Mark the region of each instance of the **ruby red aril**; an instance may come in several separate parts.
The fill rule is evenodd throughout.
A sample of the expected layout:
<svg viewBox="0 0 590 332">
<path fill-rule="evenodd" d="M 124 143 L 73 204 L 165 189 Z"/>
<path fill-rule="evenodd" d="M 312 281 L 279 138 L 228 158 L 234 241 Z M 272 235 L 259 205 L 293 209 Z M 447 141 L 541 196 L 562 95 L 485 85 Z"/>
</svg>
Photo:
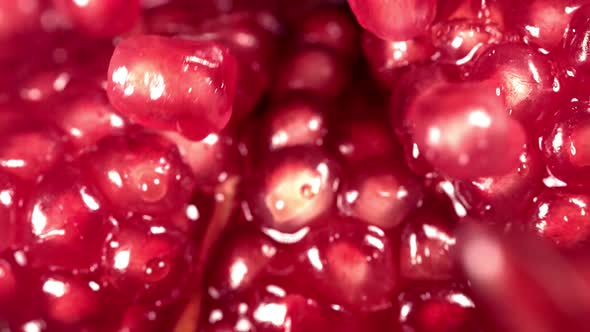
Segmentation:
<svg viewBox="0 0 590 332">
<path fill-rule="evenodd" d="M 86 320 L 96 315 L 100 314 L 100 301 L 101 286 L 95 281 L 88 281 L 56 275 L 52 275 L 41 279 L 43 297 L 41 300 L 44 304 L 45 310 L 51 319 L 63 323 L 74 323 Z"/>
<path fill-rule="evenodd" d="M 435 50 L 429 40 L 424 38 L 420 38 L 398 41 L 383 40 L 367 31 L 363 31 L 361 38 L 362 48 L 374 77 L 384 86 L 392 86 L 397 80 L 399 71 L 409 65 L 414 64 L 427 63 L 434 55 Z"/>
<path fill-rule="evenodd" d="M 190 140 L 175 132 L 166 132 L 162 134 L 171 141 L 175 143 L 184 163 L 190 167 L 196 187 L 207 192 L 213 192 L 218 184 L 223 183 L 241 173 L 242 162 L 239 153 L 236 140 L 230 135 L 222 133 L 219 134 L 213 133 L 199 141 Z"/>
<path fill-rule="evenodd" d="M 442 84 L 423 91 L 409 106 L 406 119 L 412 129 L 413 137 L 418 147 L 425 157 L 435 168 L 452 177 L 463 179 L 506 174 L 517 165 L 520 152 L 525 141 L 526 137 L 523 127 L 506 113 L 505 105 L 490 86 L 484 84 L 465 83 L 461 84 Z"/>
<path fill-rule="evenodd" d="M 19 240 L 25 243 L 29 248 L 28 258 L 31 265 L 54 269 L 79 270 L 86 271 L 96 269 L 100 263 L 102 246 L 113 225 L 109 222 L 104 200 L 93 182 L 88 180 L 80 169 L 68 165 L 49 173 L 37 186 L 31 188 L 31 193 L 24 222 L 19 227 Z"/>
<path fill-rule="evenodd" d="M 191 253 L 185 240 L 174 231 L 154 223 L 148 226 L 136 220 L 127 225 L 123 225 L 113 230 L 104 246 L 102 267 L 106 272 L 106 277 L 120 292 L 151 301 L 159 306 L 163 305 L 182 296 L 181 290 L 190 276 L 191 268 L 189 264 Z"/>
<path fill-rule="evenodd" d="M 91 35 L 99 37 L 112 37 L 127 32 L 132 29 L 139 19 L 140 9 L 139 0 L 86 0 L 82 1 L 76 0 L 54 0 L 65 12 L 69 19 L 82 31 Z"/>
<path fill-rule="evenodd" d="M 517 3 L 505 0 L 499 1 L 505 14 L 506 25 L 509 30 L 513 31 L 521 36 L 524 42 L 538 48 L 548 51 L 553 51 L 559 47 L 569 24 L 576 10 L 582 5 L 586 3 L 585 0 L 532 0 L 520 1 Z"/>
<path fill-rule="evenodd" d="M 116 109 L 131 120 L 151 128 L 176 131 L 190 139 L 202 139 L 211 132 L 222 129 L 227 123 L 231 115 L 235 91 L 236 71 L 236 61 L 226 47 L 214 42 L 202 42 L 147 35 L 130 37 L 118 43 L 109 66 L 107 91 L 111 102 Z"/>
<path fill-rule="evenodd" d="M 308 287 L 313 288 L 312 292 L 323 302 L 336 304 L 346 308 L 350 308 L 363 311 L 374 311 L 390 307 L 393 293 L 398 286 L 398 272 L 394 263 L 395 245 L 381 229 L 361 223 L 353 219 L 326 217 L 328 220 L 322 220 L 325 224 L 304 239 L 300 245 L 298 261 L 303 272 L 301 278 L 306 278 Z"/>
<path fill-rule="evenodd" d="M 502 38 L 502 34 L 498 27 L 491 24 L 487 24 L 475 21 L 465 20 L 458 19 L 436 23 L 432 28 L 432 42 L 438 52 L 435 56 L 440 63 L 445 63 L 459 65 L 463 65 L 468 63 L 486 50 L 491 45 L 499 42 Z"/>
<path fill-rule="evenodd" d="M 17 232 L 17 228 L 20 221 L 20 214 L 23 197 L 27 192 L 26 187 L 14 177 L 3 173 L 0 176 L 0 228 L 2 231 L 0 234 L 0 252 L 5 250 L 15 244 Z"/>
<path fill-rule="evenodd" d="M 564 37 L 562 54 L 567 63 L 574 66 L 578 69 L 586 72 L 590 69 L 588 66 L 588 35 L 590 32 L 590 5 L 584 5 L 577 10 L 573 15 L 568 28 Z"/>
<path fill-rule="evenodd" d="M 387 127 L 378 119 L 368 116 L 362 117 L 353 115 L 341 120 L 341 114 L 335 113 L 334 116 L 336 119 L 332 121 L 332 128 L 330 128 L 326 139 L 326 147 L 344 163 L 352 163 L 361 162 L 364 160 L 384 156 L 395 156 L 398 147 Z"/>
<path fill-rule="evenodd" d="M 423 189 L 417 178 L 397 160 L 392 160 L 388 158 L 374 158 L 361 161 L 350 167 L 343 176 L 337 199 L 338 209 L 345 215 L 357 218 L 369 224 L 374 225 L 386 230 L 394 228 L 400 224 L 408 215 L 422 203 Z"/>
<path fill-rule="evenodd" d="M 83 164 L 94 179 L 110 204 L 125 210 L 142 213 L 163 213 L 171 211 L 188 201 L 195 187 L 195 183 L 190 170 L 183 161 L 175 145 L 160 135 L 139 132 L 129 134 L 125 136 L 113 136 L 101 141 L 96 150 L 84 156 Z"/>
<path fill-rule="evenodd" d="M 300 44 L 319 45 L 333 49 L 345 56 L 353 59 L 358 55 L 359 29 L 354 20 L 354 18 L 349 12 L 338 6 L 325 6 L 314 10 L 304 17 L 301 22 L 297 22 L 296 33 L 296 39 Z"/>
<path fill-rule="evenodd" d="M 316 147 L 308 146 L 297 146 L 276 151 L 270 154 L 259 164 L 253 167 L 258 171 L 253 176 L 245 178 L 242 189 L 246 218 L 253 218 L 262 225 L 283 232 L 292 233 L 302 230 L 311 224 L 314 219 L 330 209 L 336 198 L 336 194 L 340 173 L 340 167 L 334 160 Z"/>
<path fill-rule="evenodd" d="M 400 320 L 403 328 L 413 331 L 422 332 L 446 332 L 457 331 L 474 332 L 480 330 L 482 324 L 478 324 L 478 319 L 474 301 L 472 297 L 468 292 L 467 287 L 454 284 L 436 284 L 430 286 L 404 291 L 398 296 L 398 303 L 400 310 Z"/>
<path fill-rule="evenodd" d="M 0 136 L 3 143 L 0 149 L 0 168 L 5 171 L 16 176 L 25 181 L 33 181 L 43 173 L 47 172 L 59 163 L 63 159 L 64 149 L 63 135 L 50 125 L 43 125 L 33 122 L 25 125 L 16 124 L 8 129 Z"/>
<path fill-rule="evenodd" d="M 586 171 L 587 172 L 590 159 L 588 152 L 586 134 L 590 125 L 590 107 L 584 102 L 573 102 L 568 104 L 564 104 L 561 109 L 555 110 L 551 117 L 547 118 L 546 122 L 543 126 L 544 131 L 542 137 L 542 152 L 544 156 L 548 167 L 553 175 L 571 186 L 588 186 Z"/>
<path fill-rule="evenodd" d="M 263 152 L 269 151 L 273 151 L 292 146 L 303 145 L 323 145 L 325 136 L 329 131 L 327 118 L 333 107 L 330 103 L 316 96 L 303 93 L 294 93 L 284 97 L 270 105 L 266 115 L 261 124 L 261 132 L 258 144 L 264 149 Z"/>
<path fill-rule="evenodd" d="M 561 84 L 555 72 L 552 64 L 547 56 L 538 52 L 533 47 L 514 43 L 504 43 L 490 48 L 483 54 L 475 60 L 474 67 L 470 76 L 473 80 L 489 82 L 498 91 L 505 101 L 509 114 L 527 124 L 539 118 L 543 112 L 549 112 L 560 103 Z"/>
<path fill-rule="evenodd" d="M 347 0 L 350 6 L 361 26 L 362 26 L 376 35 L 387 40 L 408 40 L 423 34 L 433 20 L 436 13 L 437 1 L 433 0 L 370 0 L 366 1 L 358 0 Z"/>
<path fill-rule="evenodd" d="M 544 169 L 542 158 L 533 144 L 529 144 L 522 152 L 519 157 L 519 165 L 505 175 L 478 178 L 473 180 L 457 180 L 453 182 L 453 189 L 457 198 L 470 216 L 487 222 L 500 223 L 510 222 L 514 215 L 519 215 L 525 212 L 528 208 L 533 197 L 540 191 L 543 186 L 541 179 L 543 175 Z"/>
<path fill-rule="evenodd" d="M 415 280 L 431 281 L 444 280 L 452 280 L 455 268 L 453 262 L 454 249 L 456 244 L 456 239 L 452 230 L 452 226 L 445 218 L 445 213 L 436 210 L 434 206 L 426 205 L 407 219 L 401 232 L 401 239 L 399 263 L 400 274 L 403 278 L 414 281 Z"/>
<path fill-rule="evenodd" d="M 576 246 L 584 243 L 589 240 L 590 230 L 588 221 L 587 206 L 589 204 L 590 196 L 583 194 L 572 193 L 556 188 L 549 188 L 543 190 L 533 201 L 534 203 L 529 210 L 527 222 L 537 233 L 543 237 L 553 241 L 558 245 L 564 247 Z"/>
<path fill-rule="evenodd" d="M 344 89 L 349 81 L 349 71 L 347 63 L 336 53 L 330 49 L 318 46 L 307 46 L 294 51 L 287 56 L 280 65 L 273 84 L 272 94 L 279 96 L 286 93 L 294 91 L 300 91 L 318 94 L 331 98 L 337 97 Z"/>
</svg>

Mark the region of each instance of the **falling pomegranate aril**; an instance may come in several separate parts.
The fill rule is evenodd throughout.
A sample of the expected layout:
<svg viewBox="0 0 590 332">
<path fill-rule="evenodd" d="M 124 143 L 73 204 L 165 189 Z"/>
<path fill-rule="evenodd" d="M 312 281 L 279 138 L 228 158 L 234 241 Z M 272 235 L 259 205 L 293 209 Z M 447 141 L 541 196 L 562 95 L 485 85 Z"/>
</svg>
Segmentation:
<svg viewBox="0 0 590 332">
<path fill-rule="evenodd" d="M 437 0 L 389 0 L 385 1 L 379 0 L 347 0 L 360 25 L 380 37 L 387 40 L 407 40 L 425 34 L 427 28 L 434 19 L 436 14 Z M 397 18 L 394 20 L 390 19 L 393 17 Z"/>
<path fill-rule="evenodd" d="M 231 115 L 234 97 L 237 66 L 235 58 L 231 55 L 226 47 L 214 42 L 202 42 L 147 35 L 130 37 L 120 42 L 115 50 L 109 67 L 107 92 L 111 102 L 116 109 L 131 120 L 150 128 L 176 131 L 190 139 L 202 139 L 210 133 L 222 129 L 227 123 Z"/>
<path fill-rule="evenodd" d="M 526 139 L 523 127 L 515 120 L 508 116 L 504 102 L 496 95 L 491 87 L 484 84 L 460 83 L 455 84 L 442 84 L 423 91 L 409 106 L 405 119 L 410 125 L 412 136 L 419 149 L 435 168 L 454 178 L 465 179 L 506 174 L 517 166 L 519 156 Z"/>
</svg>

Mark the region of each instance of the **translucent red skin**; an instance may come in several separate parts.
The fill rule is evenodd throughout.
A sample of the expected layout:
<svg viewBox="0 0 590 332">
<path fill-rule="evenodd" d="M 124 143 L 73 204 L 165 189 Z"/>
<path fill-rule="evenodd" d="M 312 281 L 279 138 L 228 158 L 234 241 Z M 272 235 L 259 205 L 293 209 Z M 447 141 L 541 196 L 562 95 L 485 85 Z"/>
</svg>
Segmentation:
<svg viewBox="0 0 590 332">
<path fill-rule="evenodd" d="M 222 129 L 228 122 L 232 112 L 232 104 L 234 99 L 237 65 L 235 60 L 226 47 L 214 42 L 201 42 L 154 36 L 135 36 L 124 40 L 117 45 L 109 66 L 107 91 L 110 101 L 116 109 L 131 120 L 150 128 L 177 131 L 188 139 L 200 140 L 210 133 Z"/>
</svg>

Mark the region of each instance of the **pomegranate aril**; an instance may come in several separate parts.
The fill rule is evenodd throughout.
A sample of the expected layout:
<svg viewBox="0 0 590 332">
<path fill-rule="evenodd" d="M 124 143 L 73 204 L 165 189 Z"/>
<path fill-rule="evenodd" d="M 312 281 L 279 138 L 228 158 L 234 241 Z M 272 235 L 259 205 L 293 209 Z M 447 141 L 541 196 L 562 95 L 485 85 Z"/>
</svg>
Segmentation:
<svg viewBox="0 0 590 332">
<path fill-rule="evenodd" d="M 533 203 L 528 212 L 527 221 L 528 225 L 541 236 L 552 241 L 557 245 L 563 247 L 569 247 L 576 246 L 587 243 L 590 239 L 590 220 L 588 214 L 587 208 L 590 203 L 590 196 L 571 192 L 564 189 L 556 188 L 545 188 L 533 201 Z"/>
<path fill-rule="evenodd" d="M 520 152 L 526 140 L 524 128 L 515 120 L 508 116 L 505 105 L 489 85 L 468 83 L 442 84 L 423 91 L 409 106 L 405 119 L 410 125 L 412 136 L 419 149 L 433 166 L 448 176 L 459 179 L 465 179 L 506 174 L 518 166 Z"/>
<path fill-rule="evenodd" d="M 69 141 L 77 150 L 82 151 L 93 148 L 100 140 L 110 135 L 121 134 L 127 125 L 126 120 L 119 115 L 110 105 L 103 91 L 94 90 L 90 88 L 85 91 L 76 90 L 67 93 L 58 101 L 59 105 L 57 105 L 50 116 L 58 128 L 68 135 Z"/>
<path fill-rule="evenodd" d="M 267 237 L 261 233 L 245 229 L 239 228 L 225 232 L 223 237 L 218 243 L 218 250 L 209 261 L 209 269 L 207 273 L 207 289 L 209 293 L 213 292 L 218 296 L 225 296 L 229 293 L 243 291 L 249 289 L 262 277 L 270 273 L 273 261 L 280 257 L 279 248 Z"/>
<path fill-rule="evenodd" d="M 170 212 L 188 202 L 195 187 L 195 183 L 189 168 L 183 162 L 175 145 L 159 135 L 140 132 L 135 134 L 130 132 L 125 136 L 112 136 L 101 141 L 96 150 L 83 156 L 83 163 L 96 182 L 98 187 L 112 205 L 118 209 L 125 211 L 154 214 Z"/>
<path fill-rule="evenodd" d="M 83 279 L 78 277 L 68 277 L 52 274 L 41 279 L 42 298 L 40 299 L 43 304 L 48 317 L 57 322 L 63 324 L 72 324 L 84 321 L 99 315 L 101 308 L 101 286 L 96 281 Z"/>
<path fill-rule="evenodd" d="M 22 207 L 24 197 L 28 194 L 28 188 L 14 177 L 8 174 L 0 173 L 0 252 L 14 245 L 16 241 L 17 229 L 19 222 L 21 221 Z"/>
<path fill-rule="evenodd" d="M 210 133 L 222 129 L 227 123 L 231 115 L 234 97 L 237 66 L 236 61 L 226 48 L 218 43 L 206 41 L 202 42 L 155 36 L 134 36 L 121 41 L 117 46 L 110 63 L 108 75 L 109 80 L 107 90 L 109 98 L 114 107 L 130 120 L 151 128 L 176 131 L 190 139 L 202 139 Z"/>
<path fill-rule="evenodd" d="M 426 30 L 435 17 L 437 4 L 437 0 L 389 0 L 385 1 L 379 0 L 347 0 L 361 26 L 370 31 L 381 38 L 388 40 L 407 40 L 425 34 Z"/>
<path fill-rule="evenodd" d="M 545 118 L 540 130 L 544 131 L 542 137 L 542 151 L 548 167 L 553 175 L 570 186 L 586 186 L 590 185 L 588 178 L 588 167 L 590 164 L 590 146 L 588 146 L 587 136 L 590 128 L 590 105 L 585 102 L 572 102 L 563 104 L 560 109 Z"/>
<path fill-rule="evenodd" d="M 313 332 L 328 331 L 340 322 L 336 321 L 331 317 L 326 317 L 325 312 L 316 301 L 273 284 L 261 284 L 243 295 L 227 299 L 207 302 L 202 314 L 201 331 L 206 332 L 226 332 L 242 330 L 247 331 L 292 332 Z"/>
<path fill-rule="evenodd" d="M 454 193 L 469 215 L 485 222 L 500 223 L 511 222 L 515 216 L 521 216 L 526 210 L 542 186 L 541 178 L 544 171 L 544 165 L 541 155 L 536 151 L 536 147 L 530 145 L 520 154 L 518 167 L 505 175 L 490 177 L 484 177 L 472 180 L 453 181 Z"/>
<path fill-rule="evenodd" d="M 354 17 L 347 11 L 341 7 L 335 6 L 324 6 L 313 10 L 297 24 L 295 35 L 296 40 L 302 44 L 315 45 L 319 45 L 330 48 L 351 59 L 356 58 L 358 52 L 359 34 L 359 29 L 356 24 Z"/>
<path fill-rule="evenodd" d="M 400 321 L 402 329 L 410 331 L 421 332 L 452 332 L 456 331 L 467 332 L 473 332 L 480 331 L 483 326 L 478 321 L 478 313 L 474 301 L 467 291 L 465 286 L 450 283 L 452 284 L 426 284 L 413 289 L 402 291 L 398 298 L 398 303 L 400 310 Z"/>
<path fill-rule="evenodd" d="M 17 176 L 22 180 L 33 181 L 45 172 L 50 170 L 62 160 L 64 151 L 64 144 L 62 135 L 49 124 L 34 124 L 21 125 L 3 132 L 0 138 L 2 145 L 0 148 L 0 168 L 7 172 Z"/>
<path fill-rule="evenodd" d="M 223 183 L 227 180 L 237 175 L 241 174 L 242 159 L 239 153 L 236 142 L 232 136 L 225 133 L 217 134 L 213 133 L 199 141 L 190 140 L 174 132 L 166 132 L 162 134 L 176 144 L 179 152 L 184 162 L 190 167 L 196 186 L 201 190 L 207 192 L 213 192 L 218 184 Z"/>
<path fill-rule="evenodd" d="M 412 64 L 419 64 L 428 62 L 434 54 L 434 49 L 428 38 L 419 38 L 401 41 L 390 41 L 381 39 L 367 31 L 363 31 L 361 39 L 363 52 L 369 64 L 370 69 L 373 75 L 382 85 L 387 87 L 394 85 L 401 69 Z"/>
<path fill-rule="evenodd" d="M 53 0 L 73 22 L 77 28 L 90 35 L 98 37 L 112 37 L 127 32 L 132 29 L 139 19 L 140 11 L 140 7 L 139 0 L 87 0 L 83 1 L 75 0 Z"/>
<path fill-rule="evenodd" d="M 343 180 L 338 193 L 337 201 L 340 212 L 348 216 L 352 216 L 369 224 L 375 225 L 383 229 L 388 230 L 396 227 L 421 203 L 423 196 L 422 186 L 418 179 L 411 174 L 399 160 L 387 158 L 373 158 L 356 163 L 348 168 L 348 172 L 343 176 Z"/>
<path fill-rule="evenodd" d="M 398 149 L 397 144 L 386 126 L 377 118 L 373 118 L 367 115 L 348 115 L 346 118 L 339 113 L 334 112 L 333 114 L 336 118 L 331 121 L 332 128 L 329 129 L 326 139 L 326 147 L 343 162 L 353 164 L 368 159 L 384 156 L 395 156 Z"/>
<path fill-rule="evenodd" d="M 432 43 L 438 52 L 435 58 L 441 63 L 445 63 L 459 65 L 463 65 L 470 62 L 483 52 L 492 44 L 497 43 L 501 40 L 502 34 L 498 27 L 491 24 L 467 20 L 453 20 L 436 23 L 432 28 Z"/>
<path fill-rule="evenodd" d="M 183 296 L 182 289 L 187 286 L 186 282 L 191 278 L 191 269 L 189 265 L 192 258 L 191 253 L 185 239 L 173 230 L 157 224 L 146 225 L 137 220 L 131 220 L 129 225 L 122 225 L 113 231 L 104 247 L 102 266 L 106 272 L 108 279 L 119 291 L 131 296 L 148 301 L 160 306 L 164 305 Z"/>
<path fill-rule="evenodd" d="M 398 273 L 394 258 L 396 250 L 392 242 L 381 229 L 355 220 L 330 215 L 321 218 L 318 222 L 326 224 L 314 230 L 297 246 L 301 277 L 308 280 L 305 284 L 308 289 L 320 302 L 335 304 L 351 309 L 371 312 L 387 308 L 391 306 L 392 297 L 398 285 Z"/>
<path fill-rule="evenodd" d="M 0 310 L 10 303 L 12 299 L 16 292 L 18 280 L 13 271 L 13 269 L 9 261 L 0 258 Z M 3 314 L 0 314 L 0 318 L 2 318 Z"/>
<path fill-rule="evenodd" d="M 506 28 L 515 32 L 521 36 L 524 42 L 533 46 L 538 47 L 546 51 L 553 51 L 559 47 L 572 16 L 579 7 L 585 3 L 585 0 L 528 0 L 515 3 L 508 0 L 500 0 L 499 2 L 503 10 L 506 21 Z"/>
<path fill-rule="evenodd" d="M 590 63 L 588 60 L 590 53 L 588 46 L 588 37 L 590 33 L 590 5 L 585 5 L 577 9 L 575 13 L 574 13 L 564 38 L 563 45 L 563 50 L 561 50 L 562 60 L 565 60 L 567 65 L 572 65 L 581 70 L 585 73 L 590 71 Z"/>
<path fill-rule="evenodd" d="M 251 218 L 262 225 L 282 232 L 293 233 L 305 228 L 318 216 L 330 209 L 335 200 L 340 171 L 339 165 L 318 148 L 310 146 L 296 146 L 279 150 L 268 154 L 259 165 L 254 166 L 256 173 L 246 178 L 242 184 L 242 189 L 246 218 Z"/>
<path fill-rule="evenodd" d="M 284 97 L 270 105 L 262 122 L 261 136 L 260 141 L 256 143 L 264 149 L 264 154 L 268 151 L 274 151 L 291 146 L 304 145 L 316 145 L 321 146 L 324 142 L 324 138 L 328 132 L 328 122 L 327 115 L 333 108 L 331 104 L 320 98 L 307 94 L 295 93 Z"/>
<path fill-rule="evenodd" d="M 392 127 L 402 147 L 406 163 L 413 172 L 422 175 L 432 171 L 432 167 L 425 159 L 423 154 L 418 146 L 412 136 L 412 128 L 411 123 L 405 120 L 405 116 L 410 104 L 417 96 L 433 86 L 450 81 L 450 74 L 442 67 L 438 65 L 423 65 L 421 66 L 411 66 L 400 73 L 393 87 L 389 103 L 389 114 Z"/>
<path fill-rule="evenodd" d="M 314 93 L 327 98 L 334 98 L 341 94 L 350 79 L 350 71 L 346 62 L 337 54 L 333 51 L 327 48 L 307 46 L 289 53 L 289 55 L 279 65 L 271 93 L 278 98 L 282 95 L 295 91 L 300 91 Z"/>
<path fill-rule="evenodd" d="M 454 273 L 453 255 L 456 241 L 452 227 L 448 221 L 451 218 L 443 211 L 437 210 L 435 206 L 431 205 L 426 205 L 409 217 L 406 221 L 401 233 L 401 238 L 399 262 L 400 275 L 404 278 L 410 281 L 423 280 L 429 281 L 444 280 L 448 280 L 452 278 Z"/>
<path fill-rule="evenodd" d="M 27 245 L 28 251 L 29 264 L 38 268 L 61 269 L 71 271 L 96 269 L 100 263 L 102 246 L 112 226 L 108 219 L 107 211 L 103 200 L 92 181 L 79 169 L 69 166 L 62 166 L 44 177 L 43 181 L 32 189 L 32 193 L 26 208 L 25 220 L 19 227 L 19 241 Z"/>
<path fill-rule="evenodd" d="M 523 124 L 533 123 L 543 112 L 551 109 L 561 102 L 561 85 L 547 56 L 540 53 L 528 46 L 514 43 L 505 43 L 498 45 L 492 46 L 475 61 L 470 78 L 474 80 L 485 81 L 499 91 L 506 103 L 507 111 L 515 118 L 521 120 Z"/>
</svg>

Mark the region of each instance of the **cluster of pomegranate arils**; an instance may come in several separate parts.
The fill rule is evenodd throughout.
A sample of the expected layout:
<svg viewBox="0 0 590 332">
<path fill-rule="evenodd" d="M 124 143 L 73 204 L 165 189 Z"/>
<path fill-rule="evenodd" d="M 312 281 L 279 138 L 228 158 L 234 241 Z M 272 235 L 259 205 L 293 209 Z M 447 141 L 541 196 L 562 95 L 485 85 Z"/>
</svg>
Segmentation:
<svg viewBox="0 0 590 332">
<path fill-rule="evenodd" d="M 590 0 L 101 0 L 0 0 L 0 331 L 23 332 L 489 332 L 582 332 L 590 327 Z"/>
</svg>

